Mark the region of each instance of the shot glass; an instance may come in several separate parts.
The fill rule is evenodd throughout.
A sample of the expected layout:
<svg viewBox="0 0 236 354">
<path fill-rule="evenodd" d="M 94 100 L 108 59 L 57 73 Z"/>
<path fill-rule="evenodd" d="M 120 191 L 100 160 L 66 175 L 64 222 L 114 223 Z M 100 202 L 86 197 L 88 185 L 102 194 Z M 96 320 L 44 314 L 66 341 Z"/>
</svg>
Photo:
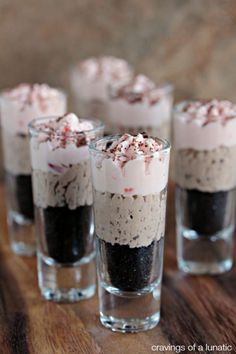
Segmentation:
<svg viewBox="0 0 236 354">
<path fill-rule="evenodd" d="M 236 106 L 227 101 L 210 100 L 206 101 L 183 102 L 176 106 L 174 117 L 174 130 L 176 153 L 176 211 L 177 233 L 177 258 L 179 268 L 185 272 L 193 274 L 216 274 L 225 272 L 231 269 L 233 262 L 233 235 L 235 227 L 235 197 L 236 175 L 235 167 L 236 161 Z"/>
<path fill-rule="evenodd" d="M 124 60 L 119 58 L 108 56 L 104 56 L 100 57 L 94 57 L 83 60 L 73 67 L 70 71 L 70 84 L 74 108 L 77 113 L 82 116 L 91 117 L 102 119 L 104 123 L 106 123 L 105 129 L 107 133 L 109 130 L 107 123 L 108 116 L 107 109 L 108 98 L 107 87 L 110 83 L 125 82 L 131 78 L 133 74 L 133 71 L 129 64 Z"/>
<path fill-rule="evenodd" d="M 103 125 L 97 120 L 79 119 L 75 114 L 68 114 L 63 117 L 51 117 L 34 120 L 29 125 L 33 183 L 33 193 L 35 209 L 39 287 L 42 295 L 46 300 L 52 300 L 60 302 L 72 302 L 93 296 L 96 287 L 95 276 L 94 225 L 92 205 L 93 201 L 92 195 L 91 170 L 89 158 L 88 142 L 103 135 Z"/>
<path fill-rule="evenodd" d="M 106 150 L 111 144 L 118 141 L 121 137 L 116 135 L 107 137 L 90 144 L 90 149 L 94 195 L 95 228 L 97 251 L 97 265 L 99 288 L 99 296 L 100 318 L 102 324 L 113 331 L 128 332 L 135 332 L 147 330 L 156 326 L 160 318 L 160 304 L 163 261 L 166 203 L 170 145 L 166 140 L 156 139 L 157 143 L 161 145 L 160 151 L 151 154 L 133 155 L 132 160 L 127 160 L 127 156 L 122 154 L 117 155 L 119 161 Z"/>
<path fill-rule="evenodd" d="M 108 87 L 108 91 L 109 99 L 107 107 L 108 115 L 108 125 L 113 133 L 125 134 L 124 133 L 136 134 L 144 132 L 151 136 L 163 138 L 171 140 L 172 117 L 173 99 L 173 86 L 169 84 L 156 85 L 154 82 L 144 75 L 137 75 L 128 82 L 118 83 L 111 83 Z"/>
<path fill-rule="evenodd" d="M 27 125 L 33 118 L 55 114 L 64 114 L 66 109 L 66 97 L 64 93 L 59 90 L 51 88 L 43 83 L 42 85 L 36 84 L 32 85 L 26 84 L 22 84 L 10 90 L 4 91 L 0 97 L 0 102 L 3 148 L 6 188 L 7 210 L 8 227 L 10 236 L 11 248 L 16 254 L 28 256 L 35 254 L 34 217 L 34 212 L 32 192 L 31 171 L 28 131 Z"/>
</svg>

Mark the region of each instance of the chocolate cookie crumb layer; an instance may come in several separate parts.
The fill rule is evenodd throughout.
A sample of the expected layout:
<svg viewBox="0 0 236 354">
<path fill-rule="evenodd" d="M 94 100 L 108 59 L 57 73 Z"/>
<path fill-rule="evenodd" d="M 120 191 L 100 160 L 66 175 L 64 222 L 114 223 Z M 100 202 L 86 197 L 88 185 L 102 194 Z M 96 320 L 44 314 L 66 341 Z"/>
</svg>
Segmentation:
<svg viewBox="0 0 236 354">
<path fill-rule="evenodd" d="M 231 191 L 221 191 L 213 193 L 202 192 L 197 190 L 184 190 L 177 186 L 177 193 L 182 194 L 187 201 L 186 218 L 186 223 L 184 226 L 197 232 L 201 236 L 208 236 L 213 235 L 223 230 L 225 226 L 229 224 L 229 220 L 231 219 L 231 214 L 234 209 L 231 205 L 235 203 L 234 202 Z"/>
<path fill-rule="evenodd" d="M 66 206 L 64 207 L 49 207 L 45 209 L 38 209 L 38 214 L 43 214 L 44 220 L 44 225 L 43 225 L 47 246 L 48 256 L 52 258 L 59 263 L 68 264 L 73 263 L 78 261 L 86 255 L 86 253 L 90 253 L 92 249 L 92 243 L 93 231 L 91 228 L 93 217 L 92 206 L 84 206 L 71 210 Z"/>
<path fill-rule="evenodd" d="M 34 220 L 34 209 L 32 191 L 32 184 L 31 175 L 14 175 L 7 172 L 6 173 L 6 177 L 8 185 L 10 188 L 9 193 L 12 205 L 14 205 L 14 210 L 18 212 L 22 215 L 27 219 L 30 220 Z M 15 194 L 12 193 L 14 192 Z"/>
<path fill-rule="evenodd" d="M 161 269 L 156 269 L 153 266 L 153 262 L 158 258 L 158 254 L 161 254 L 163 247 L 163 237 L 158 241 L 153 241 L 148 247 L 139 247 L 131 248 L 127 245 L 112 244 L 108 242 L 100 240 L 99 245 L 100 251 L 106 259 L 107 267 L 110 279 L 111 285 L 123 291 L 137 291 L 144 288 L 156 280 Z"/>
</svg>

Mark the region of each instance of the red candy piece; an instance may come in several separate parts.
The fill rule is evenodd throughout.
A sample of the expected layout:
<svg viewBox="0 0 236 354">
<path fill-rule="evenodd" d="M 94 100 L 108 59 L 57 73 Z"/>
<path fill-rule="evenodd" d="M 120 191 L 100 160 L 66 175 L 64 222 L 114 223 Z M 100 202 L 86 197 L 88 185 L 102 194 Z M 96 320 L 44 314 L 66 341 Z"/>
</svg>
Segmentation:
<svg viewBox="0 0 236 354">
<path fill-rule="evenodd" d="M 124 192 L 127 193 L 132 192 L 134 189 L 131 187 L 126 187 L 128 188 L 124 188 Z"/>
</svg>

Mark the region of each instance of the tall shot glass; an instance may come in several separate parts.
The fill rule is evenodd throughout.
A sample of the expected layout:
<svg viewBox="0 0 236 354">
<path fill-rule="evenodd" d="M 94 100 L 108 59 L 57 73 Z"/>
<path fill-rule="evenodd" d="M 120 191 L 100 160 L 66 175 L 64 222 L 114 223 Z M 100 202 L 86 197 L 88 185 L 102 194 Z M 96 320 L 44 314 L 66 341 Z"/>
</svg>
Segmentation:
<svg viewBox="0 0 236 354">
<path fill-rule="evenodd" d="M 27 256 L 32 256 L 36 252 L 34 229 L 34 211 L 32 191 L 30 155 L 28 132 L 28 125 L 31 120 L 39 116 L 45 116 L 65 113 L 67 101 L 66 96 L 62 91 L 50 87 L 44 84 L 22 84 L 10 90 L 7 90 L 2 93 L 0 99 L 2 135 L 6 188 L 7 216 L 11 247 L 16 254 Z"/>
<path fill-rule="evenodd" d="M 103 135 L 103 125 L 97 120 L 78 119 L 75 114 L 68 114 L 63 117 L 52 117 L 35 120 L 29 125 L 33 184 L 33 191 L 36 220 L 36 230 L 39 286 L 44 299 L 65 302 L 71 302 L 91 297 L 95 291 L 95 268 L 94 259 L 95 255 L 94 246 L 94 226 L 92 204 L 93 200 L 92 195 L 91 170 L 89 158 L 88 142 Z M 77 126 L 77 131 L 73 130 Z"/>
<path fill-rule="evenodd" d="M 176 106 L 174 117 L 174 131 L 176 154 L 176 211 L 177 233 L 177 258 L 179 268 L 185 272 L 193 274 L 216 274 L 223 273 L 231 269 L 233 262 L 233 239 L 235 227 L 235 200 L 236 172 L 235 168 L 236 160 L 236 106 L 228 101 L 209 100 L 211 101 L 197 101 L 183 102 Z"/>
<path fill-rule="evenodd" d="M 160 317 L 160 302 L 163 261 L 166 203 L 170 147 L 169 143 L 165 140 L 155 139 L 163 147 L 157 152 L 141 156 L 136 154 L 131 161 L 124 155 L 120 154 L 118 163 L 107 151 L 108 146 L 120 139 L 120 134 L 104 138 L 90 144 L 90 148 L 94 194 L 95 228 L 97 251 L 97 266 L 99 285 L 99 302 L 101 323 L 106 327 L 114 331 L 127 332 L 136 332 L 150 329 L 158 324 Z M 123 165 L 122 159 L 127 160 Z"/>
</svg>

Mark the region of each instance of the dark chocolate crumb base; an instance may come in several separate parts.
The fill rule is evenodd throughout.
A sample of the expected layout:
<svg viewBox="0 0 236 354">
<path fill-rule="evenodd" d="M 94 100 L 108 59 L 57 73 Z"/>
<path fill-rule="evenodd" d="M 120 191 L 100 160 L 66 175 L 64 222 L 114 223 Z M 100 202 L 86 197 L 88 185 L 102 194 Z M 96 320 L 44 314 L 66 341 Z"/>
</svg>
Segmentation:
<svg viewBox="0 0 236 354">
<path fill-rule="evenodd" d="M 186 200 L 186 218 L 184 226 L 197 232 L 201 236 L 209 236 L 213 235 L 227 227 L 230 222 L 231 214 L 234 209 L 230 207 L 234 202 L 231 191 L 222 191 L 210 193 L 208 192 L 204 192 L 194 189 L 190 190 L 184 189 L 177 187 L 177 193 L 182 194 L 183 202 Z"/>
<path fill-rule="evenodd" d="M 93 222 L 93 215 L 92 206 L 82 206 L 72 210 L 65 206 L 63 207 L 50 207 L 43 209 L 44 221 L 45 241 L 48 251 L 48 256 L 60 263 L 73 263 L 78 261 L 91 251 L 93 247 L 93 229 L 91 226 Z"/>
<path fill-rule="evenodd" d="M 31 175 L 14 175 L 7 172 L 6 174 L 7 182 L 9 187 L 10 201 L 12 207 L 20 214 L 24 216 L 27 220 L 34 221 L 34 206 L 33 202 L 32 183 Z"/>
<path fill-rule="evenodd" d="M 147 247 L 141 247 L 131 248 L 127 245 L 112 244 L 98 238 L 98 242 L 99 252 L 102 256 L 102 261 L 107 264 L 107 268 L 110 280 L 112 286 L 124 291 L 131 291 L 131 292 L 140 290 L 146 287 L 152 283 L 157 279 L 160 269 L 156 269 L 156 258 L 161 254 L 164 240 L 154 241 Z"/>
</svg>

